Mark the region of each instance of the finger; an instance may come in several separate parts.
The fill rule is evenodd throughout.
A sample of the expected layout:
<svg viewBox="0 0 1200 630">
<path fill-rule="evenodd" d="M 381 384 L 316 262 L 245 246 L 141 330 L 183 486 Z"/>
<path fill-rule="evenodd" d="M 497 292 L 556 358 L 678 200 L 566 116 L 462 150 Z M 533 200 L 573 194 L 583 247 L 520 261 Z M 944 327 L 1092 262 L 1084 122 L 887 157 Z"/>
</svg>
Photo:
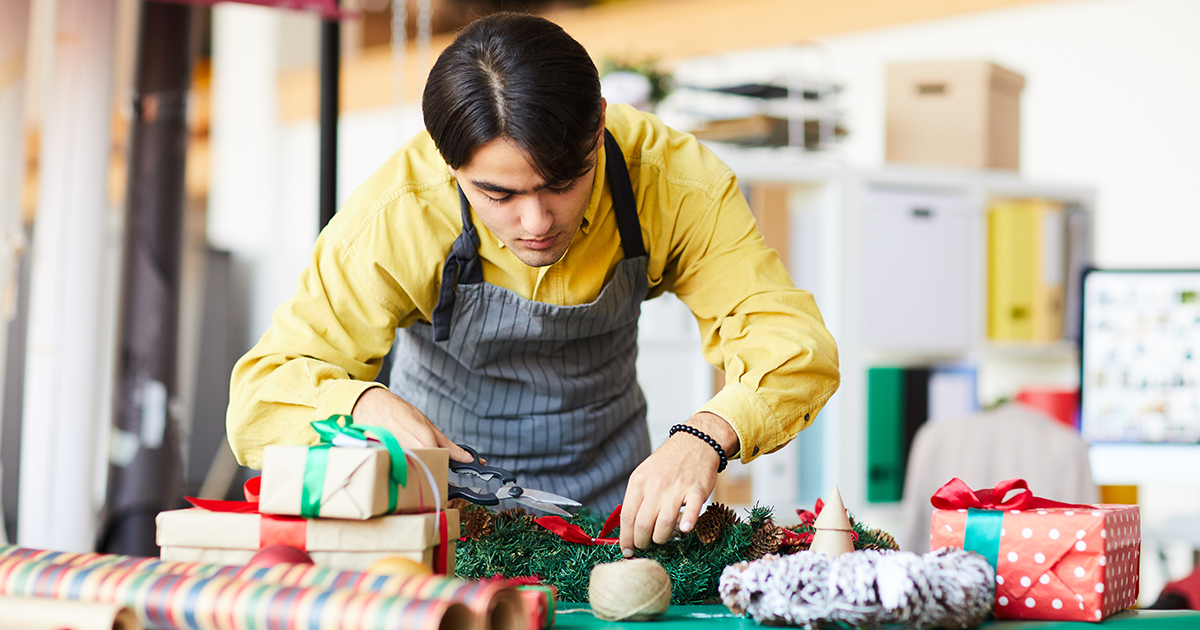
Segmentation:
<svg viewBox="0 0 1200 630">
<path fill-rule="evenodd" d="M 648 501 L 644 501 L 638 511 L 638 514 L 635 520 L 634 537 L 635 546 L 639 549 L 647 549 L 651 546 L 652 539 L 658 520 L 658 512 L 655 505 Z"/>
<path fill-rule="evenodd" d="M 444 436 L 439 434 L 440 438 L 441 446 L 448 449 L 450 459 L 460 462 L 468 463 L 474 461 L 474 458 L 464 449 Z M 480 464 L 486 464 L 486 460 L 480 458 Z"/>
<path fill-rule="evenodd" d="M 436 448 L 441 446 L 438 438 L 443 436 L 429 425 L 423 426 L 409 426 L 407 433 L 411 438 L 413 446 L 417 448 Z"/>
<path fill-rule="evenodd" d="M 655 544 L 664 544 L 669 541 L 675 531 L 675 527 L 680 509 L 676 501 L 671 501 L 662 506 L 657 515 L 654 526 L 652 539 Z"/>
<path fill-rule="evenodd" d="M 699 492 L 693 492 L 688 493 L 680 520 L 679 529 L 684 533 L 689 532 L 697 521 L 703 505 L 704 499 Z"/>
<path fill-rule="evenodd" d="M 635 541 L 636 519 L 642 500 L 640 491 L 635 489 L 631 484 L 626 493 L 621 515 L 619 543 L 624 557 L 632 557 L 634 553 Z"/>
</svg>

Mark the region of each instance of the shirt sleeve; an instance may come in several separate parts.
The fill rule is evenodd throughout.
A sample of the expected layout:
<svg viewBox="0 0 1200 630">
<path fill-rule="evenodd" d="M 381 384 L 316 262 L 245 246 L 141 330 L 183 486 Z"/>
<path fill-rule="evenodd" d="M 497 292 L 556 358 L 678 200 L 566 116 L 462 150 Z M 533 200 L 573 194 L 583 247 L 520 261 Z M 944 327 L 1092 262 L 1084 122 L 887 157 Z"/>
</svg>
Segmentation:
<svg viewBox="0 0 1200 630">
<path fill-rule="evenodd" d="M 363 208 L 343 208 L 317 239 L 308 268 L 299 277 L 294 295 L 274 311 L 271 326 L 253 348 L 236 363 L 232 371 L 227 424 L 228 440 L 240 463 L 260 468 L 263 447 L 269 443 L 314 444 L 319 439 L 309 423 L 337 414 L 349 414 L 363 391 L 383 385 L 374 381 L 392 344 L 397 326 L 407 326 L 420 319 L 427 320 L 436 299 L 436 278 L 440 268 L 440 250 L 426 220 L 400 235 L 386 227 L 397 222 L 396 213 L 413 211 L 396 202 Z"/>
<path fill-rule="evenodd" d="M 727 420 L 739 435 L 741 460 L 745 462 L 781 448 L 808 426 L 839 385 L 837 347 L 822 318 L 811 292 L 795 288 L 776 251 L 766 246 L 732 172 L 727 172 L 705 195 L 686 196 L 693 208 L 681 208 L 677 214 L 672 251 L 678 255 L 668 262 L 665 275 L 674 277 L 671 289 L 692 311 L 699 324 L 704 358 L 725 372 L 725 387 L 698 411 L 711 412 Z"/>
<path fill-rule="evenodd" d="M 300 275 L 294 295 L 274 312 L 271 326 L 256 345 L 235 364 L 231 377 L 230 404 L 227 419 L 227 431 L 231 447 L 242 464 L 260 468 L 263 448 L 267 443 L 312 444 L 318 440 L 309 423 L 333 414 L 350 413 L 360 394 L 371 387 L 390 344 L 397 319 L 354 277 L 356 269 L 347 265 L 347 257 L 326 232 L 318 239 L 309 268 Z"/>
</svg>

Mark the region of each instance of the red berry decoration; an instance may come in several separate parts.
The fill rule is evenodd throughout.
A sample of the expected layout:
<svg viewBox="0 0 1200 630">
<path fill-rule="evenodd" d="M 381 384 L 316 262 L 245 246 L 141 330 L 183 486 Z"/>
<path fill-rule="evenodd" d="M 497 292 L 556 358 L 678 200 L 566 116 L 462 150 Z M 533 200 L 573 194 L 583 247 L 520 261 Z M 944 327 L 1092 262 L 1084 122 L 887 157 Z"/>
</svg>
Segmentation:
<svg viewBox="0 0 1200 630">
<path fill-rule="evenodd" d="M 313 560 L 306 551 L 287 545 L 271 545 L 261 549 L 248 561 L 247 566 L 272 566 L 278 564 L 313 564 Z"/>
</svg>

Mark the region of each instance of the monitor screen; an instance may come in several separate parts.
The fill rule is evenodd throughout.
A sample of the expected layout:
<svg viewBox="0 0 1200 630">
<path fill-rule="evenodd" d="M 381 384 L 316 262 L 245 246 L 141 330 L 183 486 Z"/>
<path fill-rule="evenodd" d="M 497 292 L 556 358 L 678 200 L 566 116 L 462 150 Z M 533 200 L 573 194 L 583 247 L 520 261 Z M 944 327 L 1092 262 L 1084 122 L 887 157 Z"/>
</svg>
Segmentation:
<svg viewBox="0 0 1200 630">
<path fill-rule="evenodd" d="M 1181 443 L 1200 443 L 1200 270 L 1145 271 L 1141 270 L 1088 270 L 1083 279 L 1080 430 L 1088 442 Z"/>
</svg>

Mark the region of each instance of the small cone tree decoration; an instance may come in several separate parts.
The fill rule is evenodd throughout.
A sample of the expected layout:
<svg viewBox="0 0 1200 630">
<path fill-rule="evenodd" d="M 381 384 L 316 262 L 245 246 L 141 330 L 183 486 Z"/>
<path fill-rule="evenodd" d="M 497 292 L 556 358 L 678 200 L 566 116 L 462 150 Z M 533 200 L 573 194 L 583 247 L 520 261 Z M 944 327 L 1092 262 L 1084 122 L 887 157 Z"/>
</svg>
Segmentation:
<svg viewBox="0 0 1200 630">
<path fill-rule="evenodd" d="M 848 517 L 837 487 L 834 486 L 825 504 L 813 525 L 815 531 L 811 545 L 809 550 L 822 552 L 830 556 L 835 556 L 854 551 L 853 529 Z"/>
</svg>

